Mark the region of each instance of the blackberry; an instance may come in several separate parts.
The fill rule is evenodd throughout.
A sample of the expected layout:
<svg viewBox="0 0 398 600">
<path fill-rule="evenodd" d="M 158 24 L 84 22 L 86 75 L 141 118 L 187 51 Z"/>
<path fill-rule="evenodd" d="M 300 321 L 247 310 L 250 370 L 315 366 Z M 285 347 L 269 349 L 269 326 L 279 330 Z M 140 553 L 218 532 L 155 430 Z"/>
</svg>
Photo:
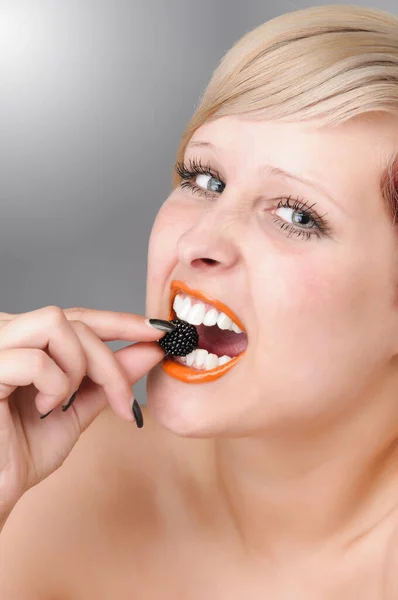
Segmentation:
<svg viewBox="0 0 398 600">
<path fill-rule="evenodd" d="M 166 353 L 175 356 L 186 356 L 198 347 L 199 334 L 195 326 L 183 320 L 177 318 L 169 322 L 176 325 L 176 329 L 162 337 L 158 342 L 160 346 L 164 349 Z"/>
</svg>

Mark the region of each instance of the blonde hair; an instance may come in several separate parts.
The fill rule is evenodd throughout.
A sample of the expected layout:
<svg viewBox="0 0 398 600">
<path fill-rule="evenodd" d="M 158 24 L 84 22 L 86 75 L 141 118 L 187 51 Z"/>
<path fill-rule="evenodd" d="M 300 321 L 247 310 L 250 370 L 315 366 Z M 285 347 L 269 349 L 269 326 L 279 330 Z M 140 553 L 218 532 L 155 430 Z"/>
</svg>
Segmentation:
<svg viewBox="0 0 398 600">
<path fill-rule="evenodd" d="M 190 121 L 182 135 L 177 154 L 177 162 L 183 161 L 186 146 L 197 129 L 205 123 L 227 115 L 240 116 L 253 120 L 277 120 L 286 122 L 317 119 L 321 127 L 339 125 L 352 118 L 376 111 L 398 116 L 398 17 L 384 11 L 348 5 L 327 5 L 291 12 L 268 21 L 244 35 L 224 56 L 215 70 Z M 398 212 L 398 151 L 387 163 L 381 177 L 381 189 L 388 211 L 394 222 Z M 173 186 L 180 185 L 180 176 L 174 171 Z"/>
</svg>

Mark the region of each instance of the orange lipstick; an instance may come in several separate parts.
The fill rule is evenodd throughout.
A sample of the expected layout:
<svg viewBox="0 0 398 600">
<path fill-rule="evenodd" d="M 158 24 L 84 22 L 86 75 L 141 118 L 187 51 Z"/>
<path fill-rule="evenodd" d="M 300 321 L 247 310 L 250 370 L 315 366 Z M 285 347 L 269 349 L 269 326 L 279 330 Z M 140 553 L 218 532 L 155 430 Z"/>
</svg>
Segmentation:
<svg viewBox="0 0 398 600">
<path fill-rule="evenodd" d="M 194 369 L 176 362 L 172 358 L 166 357 L 162 362 L 162 368 L 166 373 L 175 378 L 186 383 L 204 383 L 214 381 L 224 375 L 236 365 L 245 353 L 244 351 L 227 363 L 207 371 L 202 371 Z M 212 305 L 221 312 L 223 312 L 235 322 L 242 331 L 246 331 L 242 323 L 230 309 L 222 303 L 198 290 L 191 289 L 182 281 L 174 280 L 171 285 L 169 321 L 177 317 L 173 308 L 174 298 L 179 292 L 183 292 L 202 301 Z"/>
</svg>

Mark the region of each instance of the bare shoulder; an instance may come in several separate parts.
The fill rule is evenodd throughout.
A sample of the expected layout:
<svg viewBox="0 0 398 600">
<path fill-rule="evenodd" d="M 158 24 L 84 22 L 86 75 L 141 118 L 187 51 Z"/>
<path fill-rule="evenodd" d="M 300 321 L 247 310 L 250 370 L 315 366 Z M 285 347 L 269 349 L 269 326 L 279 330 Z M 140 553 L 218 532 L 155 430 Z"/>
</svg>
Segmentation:
<svg viewBox="0 0 398 600">
<path fill-rule="evenodd" d="M 24 495 L 9 518 L 0 537 L 0 597 L 9 600 L 59 598 L 76 598 L 74 591 L 77 585 L 88 592 L 86 597 L 92 597 L 91 583 L 98 579 L 102 568 L 111 580 L 112 574 L 129 554 L 131 561 L 142 551 L 142 544 L 160 537 L 168 509 L 174 502 L 181 506 L 181 498 L 177 498 L 185 493 L 187 482 L 195 477 L 195 461 L 199 461 L 201 441 L 179 438 L 155 422 L 147 408 L 143 407 L 145 426 L 138 430 L 134 423 L 123 422 L 107 408 L 84 433 L 68 458 L 59 470 Z"/>
</svg>

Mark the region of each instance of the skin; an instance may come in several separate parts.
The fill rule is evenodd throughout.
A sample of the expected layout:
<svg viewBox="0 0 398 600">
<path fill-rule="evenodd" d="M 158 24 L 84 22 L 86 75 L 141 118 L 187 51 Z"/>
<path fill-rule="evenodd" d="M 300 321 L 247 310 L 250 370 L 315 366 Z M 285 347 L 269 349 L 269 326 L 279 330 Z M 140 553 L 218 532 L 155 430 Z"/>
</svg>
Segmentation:
<svg viewBox="0 0 398 600">
<path fill-rule="evenodd" d="M 59 471 L 24 495 L 7 522 L 2 535 L 3 582 L 0 591 L 8 598 L 74 599 L 142 596 L 149 599 L 263 598 L 265 593 L 275 600 L 351 599 L 388 600 L 397 597 L 398 515 L 397 441 L 398 437 L 398 314 L 395 300 L 397 236 L 384 207 L 379 187 L 381 169 L 398 145 L 398 120 L 390 116 L 366 117 L 333 129 L 321 129 L 315 125 L 256 122 L 228 116 L 200 127 L 192 139 L 210 142 L 218 148 L 188 147 L 185 159 L 196 157 L 218 170 L 226 187 L 222 195 L 205 198 L 178 187 L 171 193 L 157 215 L 149 243 L 146 315 L 168 318 L 170 282 L 177 279 L 224 302 L 239 316 L 248 333 L 249 346 L 244 357 L 225 377 L 207 384 L 187 384 L 167 376 L 159 363 L 148 375 L 148 409 L 144 410 L 145 427 L 137 432 L 106 409 L 87 430 Z M 297 195 L 328 221 L 329 236 L 305 238 L 290 237 L 273 219 L 290 220 L 295 211 L 278 210 L 276 197 Z M 322 183 L 334 200 L 314 188 L 259 170 L 266 162 Z"/>
</svg>

